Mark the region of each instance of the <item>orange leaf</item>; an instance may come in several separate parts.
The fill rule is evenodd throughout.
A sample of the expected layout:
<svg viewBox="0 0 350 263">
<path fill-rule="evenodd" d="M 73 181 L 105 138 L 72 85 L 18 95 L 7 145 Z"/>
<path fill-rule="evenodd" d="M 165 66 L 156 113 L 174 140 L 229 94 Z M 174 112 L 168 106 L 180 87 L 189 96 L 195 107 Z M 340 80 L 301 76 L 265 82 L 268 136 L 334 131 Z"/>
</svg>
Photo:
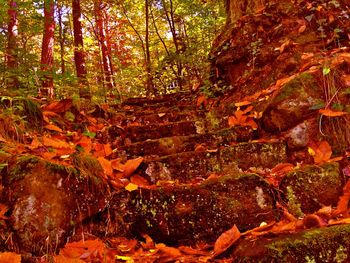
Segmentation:
<svg viewBox="0 0 350 263">
<path fill-rule="evenodd" d="M 8 218 L 6 217 L 5 214 L 8 210 L 8 207 L 5 205 L 0 203 L 0 219 L 3 219 L 4 220 Z"/>
<path fill-rule="evenodd" d="M 302 25 L 299 29 L 298 31 L 299 33 L 303 33 L 306 29 L 306 25 Z"/>
<path fill-rule="evenodd" d="M 47 137 L 43 137 L 43 145 L 48 147 L 59 148 L 72 148 L 72 146 L 68 143 L 66 141 L 58 140 L 60 139 L 55 139 Z"/>
<path fill-rule="evenodd" d="M 164 247 L 160 247 L 159 250 L 167 256 L 171 257 L 172 258 L 177 258 L 182 256 L 182 254 L 180 250 L 176 248 L 172 247 L 168 247 L 166 246 Z"/>
<path fill-rule="evenodd" d="M 127 177 L 131 175 L 139 166 L 143 161 L 143 157 L 139 157 L 139 158 L 128 160 L 125 164 L 124 176 Z"/>
<path fill-rule="evenodd" d="M 277 165 L 271 170 L 271 174 L 272 174 L 279 177 L 284 175 L 290 171 L 293 170 L 294 166 L 292 164 L 288 163 L 281 163 Z"/>
<path fill-rule="evenodd" d="M 17 253 L 9 252 L 3 252 L 5 253 L 0 253 L 0 263 L 20 263 L 21 261 L 21 255 L 15 254 Z"/>
<path fill-rule="evenodd" d="M 124 172 L 125 170 L 125 164 L 122 164 L 121 162 L 121 158 L 119 158 L 111 160 L 111 162 L 113 169 L 114 169 L 120 172 Z"/>
<path fill-rule="evenodd" d="M 257 123 L 251 118 L 248 118 L 243 124 L 242 122 L 242 126 L 249 126 L 253 129 L 256 130 L 258 127 Z"/>
<path fill-rule="evenodd" d="M 55 125 L 49 124 L 45 126 L 45 128 L 52 131 L 63 132 L 63 130 L 57 126 Z"/>
<path fill-rule="evenodd" d="M 53 102 L 47 105 L 42 107 L 45 111 L 49 111 L 57 113 L 63 113 L 67 111 L 73 104 L 73 100 L 71 99 L 65 99 L 60 101 L 54 102 Z"/>
<path fill-rule="evenodd" d="M 130 182 L 140 187 L 148 186 L 149 184 L 147 180 L 141 176 L 137 174 L 133 175 L 130 179 Z"/>
<path fill-rule="evenodd" d="M 113 152 L 110 144 L 103 144 L 97 143 L 94 146 L 94 150 L 96 151 L 92 154 L 96 157 L 105 157 L 109 156 Z"/>
<path fill-rule="evenodd" d="M 110 161 L 106 159 L 103 157 L 98 157 L 97 159 L 101 165 L 104 171 L 104 172 L 107 176 L 111 176 L 113 173 L 113 169 Z"/>
<path fill-rule="evenodd" d="M 334 111 L 328 108 L 329 109 L 320 109 L 319 112 L 321 114 L 328 117 L 336 117 L 343 116 L 349 114 L 348 112 L 336 111 Z"/>
<path fill-rule="evenodd" d="M 229 248 L 240 238 L 241 234 L 235 224 L 232 228 L 221 234 L 219 238 L 216 241 L 214 247 L 214 256 L 217 256 L 221 254 L 227 250 Z"/>
<path fill-rule="evenodd" d="M 196 103 L 197 107 L 200 107 L 201 105 L 206 106 L 207 102 L 207 100 L 205 96 L 203 95 L 202 95 L 197 98 L 197 102 Z"/>
<path fill-rule="evenodd" d="M 331 147 L 327 141 L 322 141 L 317 144 L 312 145 L 310 146 L 314 152 L 314 156 L 313 156 L 315 164 L 321 164 L 326 162 L 329 161 L 332 154 L 332 150 Z"/>
<path fill-rule="evenodd" d="M 239 102 L 235 103 L 235 106 L 238 107 L 249 105 L 253 102 L 249 101 L 246 100 L 246 101 Z"/>
<path fill-rule="evenodd" d="M 82 260 L 77 258 L 69 258 L 62 255 L 56 255 L 54 258 L 54 262 L 57 263 L 84 263 L 86 262 Z"/>
<path fill-rule="evenodd" d="M 345 185 L 343 188 L 343 194 L 339 199 L 336 210 L 334 212 L 335 215 L 343 214 L 347 212 L 348 210 L 348 206 L 350 198 L 350 179 Z"/>
<path fill-rule="evenodd" d="M 78 142 L 76 142 L 76 145 L 78 145 L 82 147 L 86 153 L 89 153 L 91 151 L 92 147 L 92 139 L 90 137 L 86 136 L 82 136 Z"/>
<path fill-rule="evenodd" d="M 105 247 L 104 243 L 100 240 L 98 239 L 94 239 L 96 240 L 89 240 L 83 241 L 67 243 L 63 249 L 61 249 L 60 254 L 61 255 L 65 257 L 75 259 L 100 258 L 102 259 L 105 251 Z"/>
</svg>

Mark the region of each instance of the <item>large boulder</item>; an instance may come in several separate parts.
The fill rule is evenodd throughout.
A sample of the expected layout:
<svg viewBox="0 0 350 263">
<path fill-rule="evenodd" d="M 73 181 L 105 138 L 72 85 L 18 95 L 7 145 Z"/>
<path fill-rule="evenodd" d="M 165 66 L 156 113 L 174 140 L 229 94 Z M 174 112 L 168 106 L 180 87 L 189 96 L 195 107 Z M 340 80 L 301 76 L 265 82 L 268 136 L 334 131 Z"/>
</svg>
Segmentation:
<svg viewBox="0 0 350 263">
<path fill-rule="evenodd" d="M 80 169 L 69 166 L 46 161 L 34 156 L 26 155 L 12 158 L 8 165 L 8 169 L 4 169 L 2 175 L 2 183 L 4 187 L 1 192 L 1 199 L 0 203 L 6 204 L 10 210 L 9 214 L 8 227 L 13 233 L 12 238 L 22 252 L 31 253 L 35 255 L 40 255 L 49 252 L 54 252 L 67 241 L 66 238 L 71 234 L 75 227 L 85 219 L 90 217 L 102 210 L 105 206 L 107 202 L 107 190 L 106 186 L 102 181 L 99 176 L 101 169 L 97 161 L 89 157 L 76 156 L 76 162 L 80 163 Z"/>
</svg>

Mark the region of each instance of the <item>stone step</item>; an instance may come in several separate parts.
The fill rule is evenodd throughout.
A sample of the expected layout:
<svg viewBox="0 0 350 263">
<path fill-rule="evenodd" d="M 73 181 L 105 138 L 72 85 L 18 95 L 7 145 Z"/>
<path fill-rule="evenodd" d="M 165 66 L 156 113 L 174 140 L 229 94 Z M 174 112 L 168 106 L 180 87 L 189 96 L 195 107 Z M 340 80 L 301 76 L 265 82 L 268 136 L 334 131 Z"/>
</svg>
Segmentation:
<svg viewBox="0 0 350 263">
<path fill-rule="evenodd" d="M 137 142 L 144 141 L 151 139 L 157 139 L 165 137 L 182 136 L 197 134 L 202 134 L 206 133 L 205 124 L 203 121 L 180 121 L 182 122 L 177 122 L 161 124 L 156 124 L 136 126 L 129 126 L 124 129 L 117 126 L 111 126 L 108 130 L 108 136 L 112 142 L 113 141 L 118 140 L 118 144 L 121 145 L 129 144 Z"/>
<path fill-rule="evenodd" d="M 245 239 L 239 242 L 234 248 L 232 252 L 232 256 L 235 262 L 240 262 L 279 263 L 302 262 L 350 262 L 350 224 L 346 224 L 300 231 L 300 232 L 266 236 L 252 239 Z"/>
<path fill-rule="evenodd" d="M 179 93 L 166 94 L 152 98 L 146 97 L 127 98 L 122 104 L 122 106 L 138 106 L 151 105 L 158 104 L 166 102 L 170 102 L 174 103 L 174 101 L 179 102 L 189 101 L 194 99 L 194 94 L 190 92 L 177 92 Z"/>
<path fill-rule="evenodd" d="M 221 146 L 226 146 L 236 142 L 246 142 L 256 137 L 256 133 L 248 127 L 235 126 L 237 127 L 225 129 L 210 133 L 185 136 L 166 137 L 158 139 L 144 141 L 131 144 L 122 148 L 126 152 L 128 156 L 133 158 L 139 156 L 152 155 L 156 155 L 160 156 L 176 154 L 177 153 L 194 151 L 200 145 L 206 149 L 216 149 Z"/>
<path fill-rule="evenodd" d="M 286 162 L 286 148 L 285 143 L 281 142 L 264 143 L 254 142 L 242 143 L 232 146 L 221 148 L 214 152 L 209 152 L 205 151 L 201 152 L 186 152 L 160 157 L 150 157 L 146 158 L 139 168 L 139 173 L 150 181 L 154 183 L 160 180 L 176 180 L 182 182 L 187 182 L 202 178 L 206 178 L 213 173 L 229 173 L 236 172 L 240 169 L 246 170 L 251 167 L 273 168 L 277 164 Z"/>
<path fill-rule="evenodd" d="M 224 231 L 236 224 L 239 229 L 243 231 L 259 226 L 263 222 L 268 222 L 276 220 L 278 216 L 278 212 L 275 208 L 271 186 L 257 175 L 251 174 L 237 174 L 208 180 L 198 185 L 185 185 L 163 186 L 152 189 L 140 189 L 131 192 L 125 191 L 120 192 L 112 198 L 109 209 L 112 221 L 119 220 L 118 224 L 111 223 L 118 228 L 107 232 L 125 232 L 134 234 L 147 233 L 158 242 L 164 242 L 168 244 L 181 243 L 192 243 L 196 241 L 214 241 Z M 112 217 L 117 214 L 116 218 Z"/>
<path fill-rule="evenodd" d="M 136 106 L 128 108 L 116 108 L 114 111 L 117 113 L 121 113 L 126 115 L 127 116 L 140 116 L 148 114 L 163 113 L 178 111 L 183 112 L 190 111 L 198 109 L 198 107 L 194 104 L 188 104 L 178 105 L 174 103 L 172 106 L 147 105 L 142 107 L 138 106 Z"/>
<path fill-rule="evenodd" d="M 112 124 L 121 126 L 123 127 L 135 125 L 135 124 L 140 125 L 162 124 L 174 122 L 186 121 L 201 120 L 205 118 L 206 112 L 202 110 L 194 110 L 185 112 L 176 110 L 177 111 L 169 111 L 154 113 L 148 113 L 136 116 L 115 115 L 112 119 Z"/>
</svg>

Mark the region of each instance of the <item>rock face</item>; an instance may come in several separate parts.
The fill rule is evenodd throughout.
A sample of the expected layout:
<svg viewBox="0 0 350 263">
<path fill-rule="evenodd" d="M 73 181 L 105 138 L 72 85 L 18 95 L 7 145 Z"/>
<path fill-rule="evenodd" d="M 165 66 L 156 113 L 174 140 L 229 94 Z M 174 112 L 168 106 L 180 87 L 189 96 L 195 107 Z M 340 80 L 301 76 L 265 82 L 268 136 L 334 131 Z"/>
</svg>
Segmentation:
<svg viewBox="0 0 350 263">
<path fill-rule="evenodd" d="M 232 87 L 231 91 L 236 100 L 264 89 L 275 83 L 279 79 L 287 77 L 316 65 L 318 61 L 311 58 L 322 58 L 321 49 L 329 50 L 336 49 L 340 45 L 347 46 L 347 35 L 349 31 L 349 22 L 342 10 L 347 10 L 347 1 L 337 1 L 336 6 L 330 1 L 314 1 L 310 7 L 303 1 L 271 1 L 257 13 L 246 15 L 234 23 L 228 23 L 220 35 L 214 42 L 210 57 L 212 62 L 212 79 L 216 82 Z M 231 6 L 236 5 L 235 0 L 229 1 Z M 334 19 L 329 20 L 329 15 L 334 15 Z M 334 36 L 335 30 L 340 33 Z M 323 9 L 316 10 L 319 5 Z M 305 54 L 313 55 L 308 58 Z M 322 46 L 321 42 L 328 43 Z M 254 3 L 258 1 L 246 1 Z"/>
<path fill-rule="evenodd" d="M 47 251 L 55 252 L 55 250 L 66 242 L 66 238 L 70 236 L 74 228 L 85 219 L 92 216 L 104 208 L 107 200 L 105 195 L 106 191 L 106 187 L 97 176 L 97 173 L 83 174 L 78 170 L 73 168 L 45 161 L 34 156 L 22 156 L 24 157 L 14 158 L 13 163 L 9 165 L 8 173 L 3 174 L 3 181 L 4 187 L 1 197 L 1 203 L 4 203 L 11 207 L 12 211 L 9 223 L 9 228 L 13 230 L 14 238 L 22 251 L 30 252 L 34 254 L 41 254 Z"/>
</svg>

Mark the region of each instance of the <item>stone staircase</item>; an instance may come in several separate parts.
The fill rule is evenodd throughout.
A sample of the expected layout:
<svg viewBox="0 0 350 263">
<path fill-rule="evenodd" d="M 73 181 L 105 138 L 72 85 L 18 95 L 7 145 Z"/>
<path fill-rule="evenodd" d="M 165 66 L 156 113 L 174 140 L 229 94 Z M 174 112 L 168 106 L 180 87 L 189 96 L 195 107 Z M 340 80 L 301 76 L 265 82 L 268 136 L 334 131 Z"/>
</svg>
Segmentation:
<svg viewBox="0 0 350 263">
<path fill-rule="evenodd" d="M 280 204 L 287 208 L 292 215 L 299 217 L 314 213 L 324 206 L 336 206 L 345 182 L 338 163 L 328 163 L 319 167 L 311 164 L 297 167 L 282 178 L 276 186 L 266 180 L 266 176 L 276 165 L 289 162 L 296 166 L 291 159 L 291 152 L 282 138 L 278 140 L 263 136 L 260 130 L 239 126 L 228 127 L 227 120 L 230 112 L 198 109 L 191 94 L 175 94 L 154 99 L 136 98 L 124 102 L 123 107 L 127 114 L 113 123 L 108 131 L 108 138 L 112 139 L 119 150 L 114 157 L 131 158 L 143 157 L 143 161 L 136 173 L 147 180 L 147 185 L 131 192 L 124 190 L 113 195 L 107 215 L 103 213 L 92 231 L 98 234 L 137 236 L 147 233 L 157 242 L 163 242 L 170 245 L 193 244 L 200 242 L 213 242 L 225 231 L 236 225 L 242 233 L 263 224 L 284 219 Z M 299 232 L 281 235 L 273 234 L 255 240 L 243 239 L 224 255 L 238 262 L 347 262 L 350 258 L 350 243 L 346 238 L 349 229 L 349 225 L 333 226 L 312 230 L 302 226 Z M 111 222 L 107 228 L 102 226 L 107 220 Z M 330 234 L 332 242 L 327 240 Z"/>
</svg>

